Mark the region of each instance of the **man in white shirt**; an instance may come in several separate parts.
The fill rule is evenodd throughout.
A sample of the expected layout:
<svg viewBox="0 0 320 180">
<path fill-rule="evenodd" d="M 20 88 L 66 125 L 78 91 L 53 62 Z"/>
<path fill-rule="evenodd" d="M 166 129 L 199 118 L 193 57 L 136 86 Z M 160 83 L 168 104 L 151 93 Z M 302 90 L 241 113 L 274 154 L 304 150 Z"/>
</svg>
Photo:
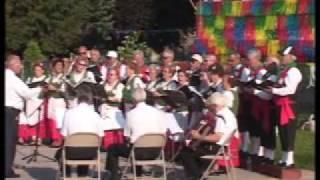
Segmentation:
<svg viewBox="0 0 320 180">
<path fill-rule="evenodd" d="M 78 105 L 66 111 L 63 124 L 61 130 L 61 134 L 65 137 L 77 133 L 92 133 L 96 134 L 101 137 L 104 136 L 103 121 L 99 114 L 95 112 L 94 108 L 92 104 L 92 95 L 88 89 L 83 91 L 79 92 L 77 96 Z M 69 147 L 67 150 L 67 159 L 92 159 L 96 157 L 96 149 L 87 147 L 86 148 L 82 147 L 72 147 L 74 148 Z M 87 173 L 87 166 L 82 166 L 84 167 L 78 166 L 78 175 L 83 173 L 85 176 Z M 61 155 L 61 149 L 59 149 L 56 154 L 56 159 L 60 159 Z M 67 168 L 67 173 L 69 170 Z"/>
<path fill-rule="evenodd" d="M 294 168 L 294 148 L 296 128 L 296 114 L 294 111 L 294 101 L 292 97 L 296 92 L 298 86 L 302 80 L 302 75 L 300 71 L 296 66 L 295 60 L 297 59 L 294 53 L 293 47 L 289 46 L 282 53 L 283 57 L 281 63 L 284 68 L 280 73 L 278 79 L 277 83 L 277 87 L 271 87 L 265 90 L 266 91 L 273 94 L 273 100 L 276 106 L 276 112 L 277 124 L 279 129 L 279 133 L 282 151 L 282 158 L 279 164 L 284 167 L 289 168 Z"/>
<path fill-rule="evenodd" d="M 118 157 L 120 156 L 124 157 L 128 157 L 132 146 L 137 139 L 141 136 L 147 134 L 154 133 L 158 133 L 165 134 L 167 130 L 165 123 L 165 116 L 163 112 L 145 103 L 146 98 L 146 94 L 145 90 L 139 88 L 132 91 L 132 97 L 135 107 L 127 113 L 127 121 L 124 130 L 124 135 L 129 138 L 129 144 L 115 144 L 109 148 L 108 153 L 106 164 L 106 169 L 111 171 L 111 179 L 113 180 L 120 179 L 120 175 L 118 173 L 119 166 Z M 136 158 L 141 159 L 151 159 L 156 157 L 159 155 L 160 149 L 151 149 L 145 148 L 138 152 L 136 150 Z M 141 175 L 142 167 L 137 166 L 137 176 Z"/>
<path fill-rule="evenodd" d="M 215 92 L 209 97 L 208 102 L 208 110 L 215 114 L 216 122 L 213 131 L 206 135 L 202 135 L 196 130 L 191 130 L 191 136 L 193 140 L 200 141 L 200 145 L 195 149 L 191 147 L 187 147 L 181 151 L 180 155 L 185 172 L 187 175 L 188 179 L 193 180 L 200 178 L 202 174 L 204 164 L 200 161 L 200 157 L 204 155 L 211 154 L 216 154 L 219 149 L 222 145 L 227 145 L 222 143 L 223 139 L 228 135 L 234 131 L 238 129 L 237 121 L 235 116 L 231 110 L 227 106 L 227 98 L 223 94 L 219 92 Z M 235 135 L 238 136 L 238 131 Z"/>
<path fill-rule="evenodd" d="M 6 143 L 5 147 L 5 157 L 6 155 L 5 163 L 6 161 L 5 168 L 5 174 L 6 178 L 16 178 L 20 176 L 14 173 L 12 167 L 15 155 L 16 147 L 17 132 L 18 122 L 17 118 L 24 105 L 24 100 L 30 99 L 39 95 L 43 88 L 34 88 L 30 89 L 17 75 L 20 74 L 23 67 L 20 57 L 12 54 L 7 56 L 6 60 L 5 81 L 5 123 L 6 127 L 5 136 Z"/>
</svg>

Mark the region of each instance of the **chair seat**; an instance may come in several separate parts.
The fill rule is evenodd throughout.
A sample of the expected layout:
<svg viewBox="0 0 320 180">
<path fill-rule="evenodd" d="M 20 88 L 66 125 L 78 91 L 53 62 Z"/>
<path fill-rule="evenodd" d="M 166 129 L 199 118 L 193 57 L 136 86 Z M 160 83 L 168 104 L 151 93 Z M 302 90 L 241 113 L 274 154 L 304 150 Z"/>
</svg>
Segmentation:
<svg viewBox="0 0 320 180">
<path fill-rule="evenodd" d="M 97 164 L 97 160 L 65 160 L 65 164 L 72 165 L 84 165 L 93 164 Z"/>
<path fill-rule="evenodd" d="M 98 178 L 93 178 L 88 176 L 86 177 L 67 177 L 63 179 L 66 180 L 88 180 L 93 179 L 91 180 L 95 180 Z"/>
<path fill-rule="evenodd" d="M 135 161 L 136 165 L 152 165 L 159 164 L 163 164 L 163 160 L 144 160 L 146 161 L 142 160 L 137 160 Z"/>
<path fill-rule="evenodd" d="M 202 159 L 207 159 L 211 160 L 214 159 L 219 160 L 223 160 L 223 156 L 221 155 L 217 156 L 213 155 L 204 155 L 206 156 L 201 156 Z M 231 158 L 228 156 L 226 156 L 226 160 L 229 160 Z"/>
</svg>

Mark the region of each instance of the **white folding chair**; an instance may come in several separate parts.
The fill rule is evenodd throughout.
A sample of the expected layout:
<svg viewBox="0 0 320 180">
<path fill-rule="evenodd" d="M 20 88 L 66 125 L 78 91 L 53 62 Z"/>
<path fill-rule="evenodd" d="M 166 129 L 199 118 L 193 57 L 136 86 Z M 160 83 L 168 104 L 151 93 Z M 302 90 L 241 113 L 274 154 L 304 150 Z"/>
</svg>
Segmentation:
<svg viewBox="0 0 320 180">
<path fill-rule="evenodd" d="M 75 179 L 71 177 L 67 179 L 66 175 L 66 165 L 96 165 L 98 173 L 98 179 L 100 180 L 101 178 L 100 157 L 100 138 L 97 134 L 91 133 L 75 133 L 65 138 L 64 145 L 62 151 L 63 171 L 63 178 L 64 180 L 69 179 Z M 97 157 L 96 159 L 88 160 L 70 160 L 66 158 L 66 148 L 69 147 L 92 147 L 97 148 Z M 81 178 L 77 177 L 76 179 L 88 179 L 88 177 Z"/>
<path fill-rule="evenodd" d="M 166 179 L 166 167 L 164 149 L 166 142 L 166 136 L 163 134 L 145 134 L 137 139 L 133 145 L 128 160 L 128 164 L 123 172 L 126 172 L 130 164 L 130 160 L 132 163 L 134 176 L 134 180 L 136 180 L 137 179 L 136 168 L 137 165 L 141 166 L 146 165 L 162 165 L 163 169 L 163 179 L 167 180 Z M 160 152 L 159 157 L 155 158 L 156 159 L 140 160 L 136 159 L 136 157 L 135 150 L 140 148 L 159 148 Z M 150 179 L 150 177 L 147 178 Z"/>
<path fill-rule="evenodd" d="M 236 132 L 236 129 L 229 133 L 225 134 L 221 137 L 222 139 L 220 144 L 221 146 L 218 151 L 215 155 L 207 155 L 201 156 L 202 159 L 211 160 L 210 164 L 209 165 L 205 171 L 203 173 L 200 179 L 201 180 L 202 180 L 209 177 L 210 175 L 211 170 L 218 160 L 224 160 L 224 161 L 226 165 L 227 176 L 229 180 L 236 180 L 236 176 L 234 168 L 232 161 L 231 151 L 230 144 L 232 138 Z M 228 161 L 230 164 L 230 166 L 228 165 L 227 164 Z"/>
</svg>

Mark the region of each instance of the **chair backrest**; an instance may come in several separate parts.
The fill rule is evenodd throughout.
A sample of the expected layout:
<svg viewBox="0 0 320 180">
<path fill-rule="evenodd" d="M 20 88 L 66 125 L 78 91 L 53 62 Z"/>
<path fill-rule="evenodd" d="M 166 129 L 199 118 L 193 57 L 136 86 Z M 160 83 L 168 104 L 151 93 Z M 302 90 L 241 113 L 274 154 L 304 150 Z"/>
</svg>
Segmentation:
<svg viewBox="0 0 320 180">
<path fill-rule="evenodd" d="M 100 145 L 100 138 L 97 134 L 91 133 L 77 133 L 70 135 L 65 138 L 64 146 L 67 147 L 99 147 Z"/>
<path fill-rule="evenodd" d="M 231 132 L 225 133 L 223 134 L 221 138 L 218 142 L 217 144 L 222 145 L 220 146 L 225 146 L 229 145 L 229 142 L 230 144 L 232 138 L 236 132 L 238 130 L 236 129 L 232 130 Z"/>
<path fill-rule="evenodd" d="M 163 134 L 147 134 L 140 136 L 134 143 L 134 147 L 137 148 L 151 148 L 164 147 L 166 143 L 166 136 Z"/>
</svg>

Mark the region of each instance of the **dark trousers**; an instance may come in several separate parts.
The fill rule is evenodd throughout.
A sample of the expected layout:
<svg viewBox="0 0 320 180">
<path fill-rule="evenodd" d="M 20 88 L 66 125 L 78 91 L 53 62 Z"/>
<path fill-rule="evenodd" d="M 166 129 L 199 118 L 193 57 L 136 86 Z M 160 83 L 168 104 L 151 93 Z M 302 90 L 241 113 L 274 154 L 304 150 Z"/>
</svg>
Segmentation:
<svg viewBox="0 0 320 180">
<path fill-rule="evenodd" d="M 18 123 L 17 118 L 19 114 L 20 111 L 17 109 L 9 107 L 5 107 L 5 175 L 8 176 L 13 172 L 12 165 L 13 167 L 13 163 L 15 156 L 16 149 L 17 135 Z"/>
<path fill-rule="evenodd" d="M 239 93 L 239 101 L 237 117 L 238 123 L 238 128 L 240 133 L 249 131 L 248 130 L 248 124 L 249 126 L 248 118 L 248 114 L 250 111 L 250 102 L 246 99 L 245 98 L 243 93 Z"/>
<path fill-rule="evenodd" d="M 202 146 L 200 146 L 196 149 L 198 150 L 193 150 L 187 147 L 184 148 L 179 155 L 182 161 L 183 167 L 184 165 L 184 170 L 186 173 L 188 177 L 199 178 L 200 178 L 203 172 L 210 162 L 202 160 L 201 159 L 200 157 L 204 155 L 212 154 L 216 154 L 221 146 L 217 145 L 218 144 L 213 144 L 212 147 L 212 149 L 205 148 Z"/>
<path fill-rule="evenodd" d="M 132 147 L 132 145 L 124 144 L 116 144 L 111 146 L 110 146 L 108 151 L 107 154 L 106 166 L 105 166 L 107 171 L 108 169 L 111 173 L 111 179 L 114 180 L 118 180 L 120 179 L 119 170 L 119 157 L 123 157 L 128 158 L 130 154 Z M 153 159 L 157 158 L 160 154 L 160 148 L 138 148 L 140 149 L 135 149 L 135 158 L 138 160 L 144 160 Z M 142 167 L 140 166 L 136 166 L 137 172 L 137 176 L 141 176 L 142 172 Z"/>
<path fill-rule="evenodd" d="M 246 117 L 248 121 L 248 128 L 250 136 L 251 137 L 261 137 L 262 128 L 261 127 L 261 121 L 259 119 L 255 119 L 253 115 L 250 113 L 252 112 L 248 112 L 246 116 Z"/>
<path fill-rule="evenodd" d="M 261 145 L 266 148 L 269 149 L 275 149 L 276 145 L 276 134 L 275 130 L 276 122 L 277 117 L 276 112 L 274 108 L 273 107 L 270 111 L 270 131 L 266 132 L 262 127 L 261 136 Z"/>
<path fill-rule="evenodd" d="M 294 150 L 294 146 L 296 133 L 296 119 L 289 120 L 289 123 L 285 125 L 280 125 L 280 110 L 279 108 L 275 111 L 277 111 L 278 119 L 277 123 L 279 131 L 279 134 L 282 151 L 292 151 Z"/>
<path fill-rule="evenodd" d="M 97 157 L 97 148 L 91 147 L 66 147 L 66 159 L 71 160 L 91 160 Z M 88 171 L 88 166 L 86 165 L 79 165 L 78 167 L 77 165 L 77 170 L 78 176 L 87 175 Z M 62 163 L 62 148 L 61 148 L 59 149 L 58 149 L 55 155 L 55 157 L 58 161 L 60 165 L 60 170 L 62 171 L 63 166 Z M 66 168 L 66 172 L 67 176 L 70 175 L 70 166 L 67 165 Z"/>
</svg>

